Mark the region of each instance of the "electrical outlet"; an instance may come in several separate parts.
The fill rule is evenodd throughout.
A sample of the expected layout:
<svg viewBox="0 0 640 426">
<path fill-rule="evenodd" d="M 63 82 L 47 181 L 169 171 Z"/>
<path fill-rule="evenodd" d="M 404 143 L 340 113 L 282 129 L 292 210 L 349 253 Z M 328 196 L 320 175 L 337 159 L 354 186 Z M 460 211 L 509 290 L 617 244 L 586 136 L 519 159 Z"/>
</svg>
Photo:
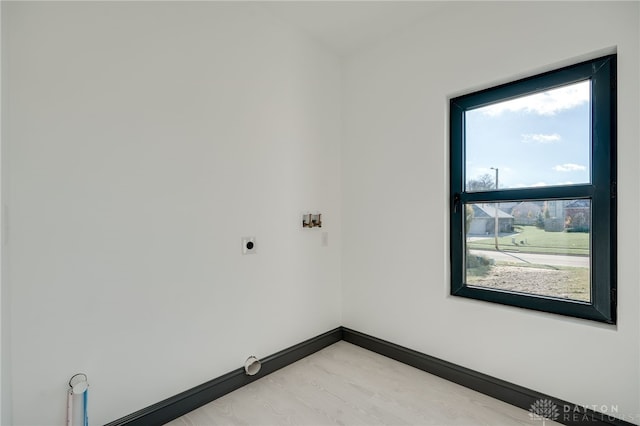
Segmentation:
<svg viewBox="0 0 640 426">
<path fill-rule="evenodd" d="M 252 254 L 256 253 L 256 241 L 255 237 L 243 237 L 242 240 L 242 253 L 245 254 Z"/>
</svg>

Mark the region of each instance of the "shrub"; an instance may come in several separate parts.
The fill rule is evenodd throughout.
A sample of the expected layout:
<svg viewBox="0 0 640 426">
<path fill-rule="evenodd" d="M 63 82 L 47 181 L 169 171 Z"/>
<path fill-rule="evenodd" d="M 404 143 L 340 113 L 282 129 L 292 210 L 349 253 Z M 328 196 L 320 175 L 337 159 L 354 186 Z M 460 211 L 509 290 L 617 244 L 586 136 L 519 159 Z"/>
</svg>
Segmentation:
<svg viewBox="0 0 640 426">
<path fill-rule="evenodd" d="M 566 231 L 568 233 L 576 233 L 580 232 L 582 233 L 586 233 L 590 232 L 589 226 L 573 226 L 575 227 L 566 228 L 565 232 Z"/>
<path fill-rule="evenodd" d="M 495 263 L 494 259 L 487 258 L 486 256 L 469 254 L 466 259 L 467 263 L 467 268 L 476 268 L 480 267 L 493 265 Z"/>
</svg>

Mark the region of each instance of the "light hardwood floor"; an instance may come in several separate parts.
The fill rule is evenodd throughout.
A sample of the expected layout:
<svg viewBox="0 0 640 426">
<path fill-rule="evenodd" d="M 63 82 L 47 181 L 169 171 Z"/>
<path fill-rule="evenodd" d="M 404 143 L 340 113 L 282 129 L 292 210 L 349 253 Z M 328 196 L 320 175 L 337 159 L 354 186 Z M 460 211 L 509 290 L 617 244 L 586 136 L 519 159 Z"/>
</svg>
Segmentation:
<svg viewBox="0 0 640 426">
<path fill-rule="evenodd" d="M 531 419 L 528 412 L 396 361 L 345 342 L 341 341 L 316 353 L 220 398 L 168 424 L 174 426 L 243 425 L 501 425 L 544 425 L 541 420 Z M 546 420 L 545 426 L 559 424 Z"/>
</svg>

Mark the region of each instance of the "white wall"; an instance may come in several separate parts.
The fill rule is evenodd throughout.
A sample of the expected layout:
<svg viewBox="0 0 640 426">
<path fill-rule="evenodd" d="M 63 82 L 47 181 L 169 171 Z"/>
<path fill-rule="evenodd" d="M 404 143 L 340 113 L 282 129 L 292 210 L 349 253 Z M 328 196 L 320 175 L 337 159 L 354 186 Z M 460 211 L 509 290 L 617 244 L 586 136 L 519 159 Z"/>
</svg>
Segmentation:
<svg viewBox="0 0 640 426">
<path fill-rule="evenodd" d="M 638 3 L 516 2 L 475 3 L 453 3 L 439 14 L 370 50 L 348 60 L 345 72 L 345 138 L 343 152 L 343 325 L 578 404 L 618 405 L 619 416 L 640 424 L 639 355 L 640 330 L 638 277 L 639 229 L 638 225 L 639 139 L 639 88 Z M 611 53 L 615 47 L 618 53 L 619 207 L 618 263 L 619 325 L 612 326 L 449 296 L 448 229 L 448 98 L 604 53 Z"/>
<path fill-rule="evenodd" d="M 103 424 L 239 367 L 249 355 L 264 356 L 341 325 L 340 260 L 340 196 L 341 74 L 339 61 L 253 4 L 146 2 L 3 3 L 5 45 L 3 50 L 6 138 L 4 142 L 10 158 L 8 197 L 11 217 L 10 266 L 12 353 L 12 373 L 13 421 L 15 425 L 64 423 L 66 383 L 75 372 L 87 372 L 91 386 L 91 424 Z M 300 229 L 302 210 L 321 210 L 330 245 L 322 248 L 319 231 Z M 258 254 L 241 256 L 242 236 L 257 236 Z"/>
<path fill-rule="evenodd" d="M 10 420 L 10 385 L 9 387 L 10 369 L 9 342 L 10 330 L 9 326 L 10 322 L 10 299 L 8 296 L 8 286 L 1 285 L 2 283 L 7 282 L 7 273 L 8 269 L 7 254 L 5 247 L 5 236 L 6 224 L 5 209 L 3 206 L 0 210 L 0 330 L 0 424 L 9 424 Z M 0 205 L 5 206 L 5 195 L 7 192 L 7 180 L 5 174 L 7 169 L 6 158 L 4 154 L 4 144 L 0 148 Z M 0 138 L 4 141 L 5 133 L 5 128 L 2 124 L 2 112 L 4 109 L 5 99 L 2 95 L 2 85 L 0 85 Z M 4 44 L 4 39 L 2 30 L 3 20 L 2 10 L 4 4 L 0 4 L 0 46 Z M 6 64 L 0 55 L 0 80 L 1 82 Z"/>
</svg>

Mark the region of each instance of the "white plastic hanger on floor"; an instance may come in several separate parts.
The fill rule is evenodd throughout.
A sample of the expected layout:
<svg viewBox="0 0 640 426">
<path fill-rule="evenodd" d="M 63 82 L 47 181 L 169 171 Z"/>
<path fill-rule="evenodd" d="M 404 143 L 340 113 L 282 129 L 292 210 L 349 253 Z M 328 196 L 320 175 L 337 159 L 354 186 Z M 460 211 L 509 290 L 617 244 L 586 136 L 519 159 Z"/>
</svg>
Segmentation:
<svg viewBox="0 0 640 426">
<path fill-rule="evenodd" d="M 88 387 L 89 387 L 87 375 L 83 373 L 78 373 L 71 377 L 69 384 L 69 388 L 67 398 L 67 426 L 73 426 L 73 405 L 74 395 L 82 395 L 82 401 L 83 405 L 82 409 L 83 417 L 83 426 L 88 426 L 88 412 L 87 408 L 88 398 Z"/>
</svg>

